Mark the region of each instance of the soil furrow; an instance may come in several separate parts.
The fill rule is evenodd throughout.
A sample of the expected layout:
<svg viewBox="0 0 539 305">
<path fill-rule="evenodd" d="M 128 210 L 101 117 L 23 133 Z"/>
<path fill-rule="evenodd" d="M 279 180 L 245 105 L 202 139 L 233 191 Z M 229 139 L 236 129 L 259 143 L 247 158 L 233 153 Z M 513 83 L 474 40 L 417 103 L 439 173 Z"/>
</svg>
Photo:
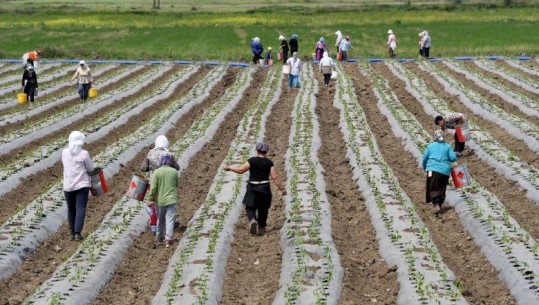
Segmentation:
<svg viewBox="0 0 539 305">
<path fill-rule="evenodd" d="M 66 221 L 62 227 L 31 254 L 23 263 L 17 272 L 12 277 L 0 282 L 0 304 L 19 304 L 33 292 L 35 288 L 50 277 L 60 263 L 77 249 L 79 243 L 70 240 L 69 228 Z M 91 231 L 100 224 L 103 218 L 110 210 L 117 200 L 125 194 L 133 173 L 138 172 L 138 168 L 147 152 L 140 151 L 131 162 L 124 164 L 124 168 L 116 175 L 108 179 L 109 192 L 101 198 L 91 197 L 86 214 L 84 234 Z M 158 113 L 169 104 L 168 99 L 158 101 L 152 108 L 144 111 L 132 118 L 125 124 L 114 130 L 111 135 L 90 144 L 85 147 L 93 155 L 102 148 L 112 144 L 115 140 L 135 131 L 142 122 L 149 119 Z M 205 69 L 197 73 L 176 88 L 174 96 L 183 96 L 201 79 L 206 75 L 209 69 Z M 60 161 L 49 171 L 53 171 L 60 178 L 62 171 L 62 165 Z M 50 178 L 42 173 L 39 179 Z M 150 91 L 158 87 L 157 83 L 154 88 L 148 88 Z M 41 190 L 34 190 L 38 194 Z"/>
<path fill-rule="evenodd" d="M 463 283 L 464 288 L 463 295 L 470 304 L 516 304 L 505 285 L 498 277 L 498 272 L 494 269 L 475 244 L 471 236 L 465 231 L 453 209 L 446 207 L 442 220 L 432 216 L 432 207 L 424 203 L 425 178 L 422 170 L 417 167 L 417 160 L 409 153 L 404 150 L 401 144 L 401 139 L 395 137 L 391 132 L 391 128 L 385 116 L 382 115 L 376 105 L 377 101 L 368 79 L 359 73 L 357 66 L 350 66 L 346 69 L 352 76 L 359 102 L 364 110 L 371 129 L 374 133 L 379 147 L 386 161 L 399 181 L 401 187 L 416 205 L 417 211 L 428 228 L 435 243 L 446 264 L 454 273 L 457 281 Z"/>
<path fill-rule="evenodd" d="M 331 208 L 333 237 L 340 256 L 340 260 L 344 271 L 344 277 L 342 283 L 342 294 L 339 304 L 346 305 L 369 304 L 377 303 L 384 304 L 396 304 L 399 288 L 395 266 L 388 266 L 380 255 L 379 244 L 361 193 L 353 176 L 352 170 L 346 156 L 346 147 L 339 125 L 340 117 L 339 110 L 333 106 L 335 90 L 331 81 L 329 90 L 322 88 L 317 98 L 316 112 L 320 125 L 320 134 L 322 145 L 318 153 L 319 159 L 324 171 L 324 177 L 326 184 L 326 191 Z M 317 72 L 319 84 L 323 84 L 323 77 Z"/>
<path fill-rule="evenodd" d="M 280 231 L 285 220 L 284 207 L 278 188 L 271 182 L 273 198 L 269 214 L 267 231 L 264 236 L 256 236 L 250 235 L 247 229 L 247 219 L 244 210 L 235 228 L 235 234 L 227 264 L 224 282 L 222 299 L 220 304 L 238 305 L 263 304 L 272 304 L 276 292 L 279 288 L 279 279 L 281 270 L 282 250 L 280 246 Z M 287 77 L 281 83 L 283 90 L 279 100 L 272 108 L 266 122 L 264 140 L 271 146 L 267 156 L 273 161 L 277 172 L 284 184 L 286 180 L 284 158 L 288 145 L 288 141 L 291 128 L 291 115 L 295 99 L 297 94 L 297 90 L 288 90 Z"/>
<path fill-rule="evenodd" d="M 522 112 L 517 106 L 513 105 L 506 101 L 498 95 L 492 93 L 485 89 L 484 89 L 477 85 L 471 80 L 461 73 L 452 70 L 442 63 L 433 63 L 437 68 L 449 74 L 458 80 L 468 88 L 478 93 L 485 98 L 491 103 L 502 109 L 506 112 L 525 119 L 531 122 L 536 125 L 539 125 L 539 118 L 530 116 L 526 113 Z M 471 63 L 466 63 L 466 67 L 469 68 L 469 66 L 475 66 L 472 61 Z"/>
<path fill-rule="evenodd" d="M 237 107 L 229 113 L 211 141 L 204 145 L 200 152 L 191 158 L 189 166 L 182 171 L 178 193 L 180 197 L 180 203 L 177 210 L 178 216 L 181 226 L 175 232 L 173 248 L 169 249 L 162 247 L 154 248 L 155 236 L 148 231 L 145 232 L 135 240 L 111 281 L 92 304 L 148 304 L 160 288 L 163 276 L 168 266 L 169 260 L 182 235 L 185 231 L 186 225 L 205 200 L 214 177 L 227 153 L 241 119 L 257 96 L 266 75 L 266 72 L 254 74 L 251 85 L 245 92 Z M 229 86 L 233 84 L 236 74 L 241 71 L 235 68 L 234 77 L 228 76 L 212 89 L 211 95 L 205 101 L 190 112 L 189 121 L 179 123 L 180 128 L 171 131 L 166 135 L 171 143 L 177 141 L 187 130 L 195 119 L 214 101 L 219 99 Z"/>
</svg>

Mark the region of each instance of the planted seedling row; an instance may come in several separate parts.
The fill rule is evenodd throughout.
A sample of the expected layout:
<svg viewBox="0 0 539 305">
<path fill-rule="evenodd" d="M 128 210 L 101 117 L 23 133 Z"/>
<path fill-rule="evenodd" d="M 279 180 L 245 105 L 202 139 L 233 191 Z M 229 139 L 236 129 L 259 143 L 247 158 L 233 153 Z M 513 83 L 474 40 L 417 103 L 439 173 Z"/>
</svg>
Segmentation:
<svg viewBox="0 0 539 305">
<path fill-rule="evenodd" d="M 331 235 L 331 212 L 325 190 L 325 183 L 317 154 L 321 141 L 319 134 L 319 126 L 315 112 L 318 83 L 315 78 L 312 65 L 304 65 L 301 72 L 301 85 L 295 101 L 292 116 L 292 126 L 289 138 L 289 144 L 285 158 L 285 164 L 287 175 L 287 188 L 291 194 L 284 199 L 286 220 L 281 231 L 281 247 L 283 251 L 280 285 L 272 304 L 337 304 L 341 293 L 341 287 L 343 272 L 339 256 Z"/>
<path fill-rule="evenodd" d="M 189 222 L 187 229 L 169 263 L 161 288 L 153 299 L 151 304 L 195 304 L 216 303 L 220 300 L 225 265 L 221 262 L 226 262 L 233 237 L 234 225 L 237 221 L 240 213 L 241 206 L 239 195 L 244 188 L 244 180 L 242 176 L 220 171 L 216 175 L 210 189 L 209 193 L 202 206 Z M 252 152 L 253 143 L 261 138 L 261 124 L 267 115 L 270 103 L 275 103 L 280 92 L 277 69 L 273 68 L 268 73 L 260 94 L 248 110 L 238 128 L 224 163 L 239 162 L 244 162 Z M 245 85 L 251 82 L 251 75 L 255 70 L 245 71 L 235 86 L 242 84 L 241 88 L 232 89 L 230 97 L 228 90 L 222 101 L 232 100 L 228 103 L 236 104 L 241 100 L 241 96 L 233 96 L 238 89 L 244 91 Z M 187 135 L 184 140 L 175 147 L 180 150 L 184 149 L 191 136 Z M 205 120 L 193 125 L 209 125 L 214 115 L 208 112 L 209 116 Z M 196 138 L 201 133 L 194 128 L 192 135 Z M 195 147 L 203 144 L 194 143 Z M 221 115 L 221 121 L 225 115 Z"/>
<path fill-rule="evenodd" d="M 19 70 L 14 70 L 12 75 L 7 76 L 0 79 L 0 92 L 3 90 L 14 90 L 9 88 L 15 88 L 15 86 L 20 86 L 22 78 L 22 72 L 23 72 L 22 68 Z M 48 65 L 47 65 L 40 69 L 37 73 L 39 73 L 38 76 L 41 75 L 46 76 L 55 73 L 58 69 L 62 69 L 66 67 L 63 63 L 53 63 Z"/>
<path fill-rule="evenodd" d="M 517 60 L 507 59 L 505 62 L 512 67 L 531 75 L 539 76 L 539 70 L 534 68 L 534 66 L 528 64 L 524 64 L 528 62 L 526 61 L 521 61 Z"/>
<path fill-rule="evenodd" d="M 454 281 L 454 275 L 444 262 L 427 228 L 416 211 L 414 205 L 400 186 L 391 169 L 384 160 L 371 130 L 367 128 L 368 124 L 364 113 L 357 101 L 349 77 L 340 75 L 339 81 L 343 83 L 342 90 L 336 98 L 334 103 L 341 111 L 340 125 L 348 148 L 350 161 L 358 180 L 358 185 L 366 199 L 369 211 L 382 246 L 380 252 L 389 262 L 398 265 L 400 289 L 398 298 L 400 304 L 467 304 L 458 285 Z M 367 62 L 360 65 L 360 72 L 369 78 L 378 101 L 378 107 L 391 124 L 393 133 L 400 137 L 407 137 L 413 145 L 409 145 L 405 148 L 420 156 L 419 149 L 423 150 L 430 137 L 408 112 L 389 106 L 398 99 L 385 80 L 372 69 Z M 397 122 L 406 122 L 409 126 L 403 126 Z"/>
<path fill-rule="evenodd" d="M 539 85 L 536 81 L 522 73 L 517 73 L 510 69 L 495 64 L 491 61 L 483 60 L 475 60 L 474 63 L 481 68 L 489 72 L 493 73 L 502 78 L 532 93 L 539 94 Z M 538 104 L 539 104 L 539 101 L 534 101 Z"/>
<path fill-rule="evenodd" d="M 539 204 L 539 172 L 537 169 L 523 161 L 508 148 L 499 143 L 491 134 L 477 126 L 473 121 L 469 120 L 469 124 L 473 139 L 467 145 L 474 150 L 474 154 L 495 168 L 509 179 L 518 182 L 521 187 L 527 191 L 527 197 Z M 453 112 L 448 103 L 442 99 L 434 92 L 428 88 L 424 81 L 398 63 L 392 62 L 387 64 L 391 72 L 406 83 L 405 89 L 416 98 L 417 101 L 422 105 L 425 112 L 433 117 L 441 113 L 448 113 Z"/>
<path fill-rule="evenodd" d="M 77 250 L 66 262 L 59 266 L 51 278 L 39 287 L 33 295 L 26 300 L 25 304 L 46 304 L 55 298 L 58 304 L 86 304 L 91 302 L 113 275 L 115 270 L 135 238 L 141 234 L 147 225 L 147 215 L 143 206 L 142 202 L 130 199 L 124 195 L 116 203 L 97 229 L 89 235 Z M 202 80 L 182 98 L 178 98 L 171 106 L 180 109 L 177 113 L 154 134 L 147 137 L 147 141 L 152 140 L 159 134 L 166 133 L 167 129 L 173 128 L 172 122 L 188 112 L 191 107 L 200 103 L 209 96 L 211 89 L 225 74 L 225 68 L 215 68 L 206 78 Z M 186 154 L 180 154 L 176 151 L 170 150 L 182 161 L 187 162 L 190 157 L 196 153 Z M 128 141 L 122 144 L 129 145 Z"/>
<path fill-rule="evenodd" d="M 434 76 L 445 88 L 448 93 L 458 96 L 459 100 L 469 109 L 476 114 L 498 125 L 506 130 L 510 134 L 516 138 L 522 140 L 532 151 L 539 152 L 539 128 L 527 120 L 505 111 L 489 102 L 487 98 L 467 87 L 458 80 L 453 77 L 446 72 L 436 68 L 433 64 L 426 61 L 418 62 L 418 67 Z"/>
<path fill-rule="evenodd" d="M 498 271 L 513 295 L 522 304 L 531 304 L 539 302 L 539 257 L 538 252 L 539 246 L 530 236 L 528 232 L 523 228 L 511 217 L 503 204 L 493 195 L 472 179 L 472 185 L 462 189 L 448 189 L 447 194 L 447 202 L 454 207 L 463 225 L 473 237 L 475 242 L 482 250 L 486 257 Z M 387 99 L 378 104 L 380 110 L 388 119 L 394 130 L 403 130 L 407 129 L 406 125 L 410 125 L 409 121 L 392 119 L 390 109 L 394 108 L 401 112 L 407 111 L 394 94 L 386 94 Z M 373 81 L 379 83 L 378 88 L 375 84 L 376 91 L 384 91 L 392 93 L 390 87 L 384 82 L 383 78 L 371 69 L 366 68 L 366 72 Z M 403 140 L 407 146 L 415 146 L 419 148 L 421 142 L 415 142 L 415 137 L 404 137 Z M 421 158 L 422 154 L 419 149 L 409 150 L 417 159 Z M 427 135 L 425 130 L 421 129 L 417 131 Z"/>
</svg>

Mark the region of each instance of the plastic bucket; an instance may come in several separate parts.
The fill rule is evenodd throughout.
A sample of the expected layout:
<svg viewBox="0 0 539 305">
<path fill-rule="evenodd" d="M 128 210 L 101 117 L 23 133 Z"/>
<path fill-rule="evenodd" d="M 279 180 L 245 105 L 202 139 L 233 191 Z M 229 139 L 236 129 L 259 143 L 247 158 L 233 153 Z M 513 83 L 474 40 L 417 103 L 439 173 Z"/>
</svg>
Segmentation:
<svg viewBox="0 0 539 305">
<path fill-rule="evenodd" d="M 290 74 L 290 66 L 288 65 L 283 65 L 282 68 L 282 73 L 285 74 Z"/>
<path fill-rule="evenodd" d="M 27 102 L 27 94 L 25 93 L 18 93 L 17 95 L 17 99 L 19 104 L 26 104 Z"/>
<path fill-rule="evenodd" d="M 451 169 L 451 174 L 455 187 L 456 188 L 460 188 L 471 185 L 471 179 L 466 165 L 462 164 L 456 166 Z"/>
<path fill-rule="evenodd" d="M 278 59 L 279 61 L 283 60 L 284 56 L 282 52 L 279 52 L 278 55 Z"/>
<path fill-rule="evenodd" d="M 93 88 L 90 88 L 88 94 L 90 98 L 96 97 L 97 95 L 97 89 Z"/>
<path fill-rule="evenodd" d="M 465 142 L 471 140 L 471 135 L 468 124 L 463 124 L 459 127 L 456 127 L 455 130 L 459 142 Z"/>
<path fill-rule="evenodd" d="M 331 74 L 331 77 L 329 77 L 333 80 L 336 80 L 338 75 L 337 71 L 335 70 L 333 70 Z"/>
<path fill-rule="evenodd" d="M 108 192 L 108 189 L 105 177 L 103 172 L 101 168 L 97 167 L 92 171 L 87 174 L 90 176 L 91 181 L 91 185 L 90 190 L 92 195 L 95 196 L 100 196 Z"/>
<path fill-rule="evenodd" d="M 126 194 L 129 197 L 133 199 L 141 201 L 144 200 L 145 195 L 149 187 L 149 181 L 146 179 L 137 175 L 133 175 L 129 188 Z"/>
</svg>

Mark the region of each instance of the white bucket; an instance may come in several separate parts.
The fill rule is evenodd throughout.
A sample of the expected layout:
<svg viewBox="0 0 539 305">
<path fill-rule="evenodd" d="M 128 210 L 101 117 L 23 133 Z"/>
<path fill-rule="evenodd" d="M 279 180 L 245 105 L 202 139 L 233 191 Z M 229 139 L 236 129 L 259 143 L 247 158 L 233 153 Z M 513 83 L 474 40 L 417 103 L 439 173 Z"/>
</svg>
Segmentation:
<svg viewBox="0 0 539 305">
<path fill-rule="evenodd" d="M 331 77 L 329 77 L 333 80 L 336 80 L 338 75 L 337 71 L 335 70 L 333 70 L 331 74 Z"/>
<path fill-rule="evenodd" d="M 283 65 L 282 68 L 282 73 L 285 74 L 290 74 L 290 66 L 288 65 Z"/>
</svg>

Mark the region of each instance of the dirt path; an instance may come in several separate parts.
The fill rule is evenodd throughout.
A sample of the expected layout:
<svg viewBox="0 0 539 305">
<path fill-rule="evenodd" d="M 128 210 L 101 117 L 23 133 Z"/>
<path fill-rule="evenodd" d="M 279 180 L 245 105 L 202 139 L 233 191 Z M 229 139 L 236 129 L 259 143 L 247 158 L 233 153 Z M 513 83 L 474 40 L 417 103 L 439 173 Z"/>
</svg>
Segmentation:
<svg viewBox="0 0 539 305">
<path fill-rule="evenodd" d="M 385 117 L 381 114 L 376 105 L 377 101 L 366 77 L 359 74 L 357 65 L 347 66 L 347 71 L 351 74 L 359 101 L 365 112 L 370 127 L 374 132 L 379 147 L 387 164 L 391 167 L 402 188 L 416 205 L 416 210 L 430 231 L 433 240 L 448 267 L 454 272 L 457 281 L 463 283 L 464 289 L 463 294 L 470 304 L 489 304 L 493 305 L 506 304 L 516 304 L 505 285 L 498 277 L 498 273 L 489 263 L 463 227 L 453 209 L 446 209 L 442 219 L 438 219 L 432 215 L 431 206 L 424 204 L 424 176 L 422 170 L 417 168 L 417 160 L 409 153 L 404 150 L 401 144 L 401 139 L 395 137 L 391 132 L 391 128 Z M 372 66 L 383 65 L 383 63 L 379 63 Z"/>
<path fill-rule="evenodd" d="M 355 181 L 350 165 L 346 157 L 346 147 L 339 126 L 339 110 L 333 106 L 335 90 L 331 81 L 329 90 L 321 87 L 317 100 L 316 112 L 320 125 L 320 134 L 322 145 L 318 153 L 319 160 L 324 170 L 324 177 L 326 185 L 326 191 L 331 208 L 333 240 L 340 255 L 340 259 L 344 272 L 340 305 L 375 304 L 396 304 L 399 287 L 397 280 L 396 267 L 387 265 L 380 255 L 379 244 L 362 196 Z M 320 73 L 316 73 L 319 84 L 323 84 L 323 78 Z"/>
<path fill-rule="evenodd" d="M 245 92 L 242 99 L 236 108 L 227 116 L 212 140 L 203 147 L 201 151 L 192 158 L 188 166 L 182 173 L 179 190 L 180 202 L 178 209 L 181 228 L 175 232 L 175 247 L 186 229 L 186 225 L 206 199 L 208 191 L 215 175 L 227 153 L 241 119 L 258 95 L 266 75 L 265 71 L 255 74 L 250 86 Z M 146 231 L 142 236 L 135 240 L 111 281 L 92 304 L 126 304 L 137 305 L 148 304 L 160 288 L 163 276 L 167 268 L 170 257 L 174 253 L 174 249 L 154 248 L 154 236 Z M 204 102 L 204 107 L 198 107 L 196 111 L 190 111 L 191 123 L 209 104 L 218 99 L 235 80 L 229 77 L 213 89 L 210 96 Z M 171 143 L 180 138 L 190 125 L 190 123 L 179 130 L 174 130 L 167 135 Z"/>
<path fill-rule="evenodd" d="M 36 287 L 49 278 L 59 265 L 76 250 L 79 244 L 70 240 L 69 227 L 66 221 L 62 227 L 31 254 L 26 259 L 18 270 L 12 277 L 0 282 L 0 304 L 19 304 L 34 291 Z M 138 172 L 138 168 L 147 152 L 139 152 L 132 161 L 124 165 L 123 169 L 116 175 L 108 180 L 109 192 L 100 199 L 90 196 L 83 235 L 99 225 L 116 201 L 124 195 L 133 173 Z M 132 132 L 139 126 L 141 121 L 147 120 L 153 116 L 163 107 L 168 106 L 167 100 L 156 103 L 156 107 L 142 112 L 115 130 L 105 138 L 90 144 L 85 148 L 90 150 L 91 156 L 100 149 L 109 145 L 126 134 Z M 204 69 L 190 78 L 176 89 L 175 96 L 180 96 L 185 94 L 201 79 L 206 75 L 208 69 Z M 22 184 L 23 188 L 19 188 L 19 193 L 23 191 L 30 194 L 37 194 L 43 191 L 42 187 L 51 179 L 42 172 L 34 175 L 42 184 L 29 186 Z M 52 168 L 45 172 L 53 171 L 61 177 L 62 165 L 60 161 Z M 33 196 L 26 199 L 31 200 Z M 179 120 L 187 120 L 183 118 Z"/>
<path fill-rule="evenodd" d="M 282 250 L 280 246 L 280 231 L 285 221 L 283 200 L 278 189 L 272 182 L 271 186 L 273 195 L 272 205 L 269 214 L 267 232 L 264 236 L 251 236 L 247 230 L 247 219 L 244 210 L 235 228 L 235 234 L 227 264 L 223 288 L 223 295 L 220 304 L 237 305 L 265 304 L 269 305 L 273 302 L 276 292 L 279 288 L 279 279 L 281 271 Z M 264 139 L 271 147 L 267 157 L 273 161 L 278 174 L 282 181 L 286 183 L 285 163 L 284 156 L 288 147 L 288 142 L 291 126 L 291 115 L 297 90 L 292 91 L 287 89 L 287 78 L 281 83 L 283 90 L 279 101 L 274 105 L 266 122 Z"/>
</svg>

